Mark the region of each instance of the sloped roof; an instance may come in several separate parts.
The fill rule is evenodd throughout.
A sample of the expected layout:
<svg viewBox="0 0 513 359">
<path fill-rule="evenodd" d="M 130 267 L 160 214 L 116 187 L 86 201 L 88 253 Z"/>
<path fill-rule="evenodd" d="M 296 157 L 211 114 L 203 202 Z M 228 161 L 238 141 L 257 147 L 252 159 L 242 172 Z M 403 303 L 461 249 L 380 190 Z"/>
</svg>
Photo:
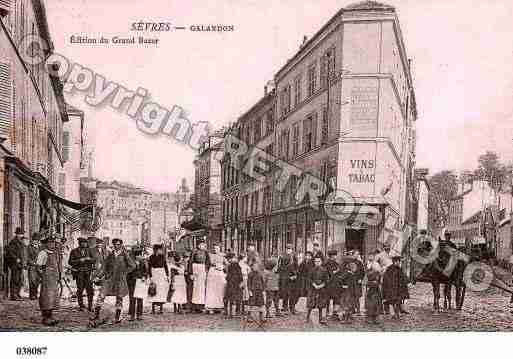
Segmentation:
<svg viewBox="0 0 513 359">
<path fill-rule="evenodd" d="M 394 7 L 391 6 L 386 4 L 381 3 L 374 1 L 363 1 L 356 3 L 348 5 L 343 9 L 347 10 L 394 10 Z"/>
</svg>

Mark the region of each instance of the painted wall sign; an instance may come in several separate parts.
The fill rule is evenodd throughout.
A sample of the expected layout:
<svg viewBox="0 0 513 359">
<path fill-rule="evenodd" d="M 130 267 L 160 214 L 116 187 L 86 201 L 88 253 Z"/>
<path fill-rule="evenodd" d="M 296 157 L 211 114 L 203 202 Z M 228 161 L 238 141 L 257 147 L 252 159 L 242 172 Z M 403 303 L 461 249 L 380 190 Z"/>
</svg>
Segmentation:
<svg viewBox="0 0 513 359">
<path fill-rule="evenodd" d="M 351 91 L 351 125 L 363 125 L 375 123 L 377 121 L 378 113 L 378 87 L 373 85 L 369 86 L 354 86 Z"/>
<path fill-rule="evenodd" d="M 350 162 L 351 167 L 351 171 L 352 172 L 348 173 L 349 183 L 375 183 L 375 176 L 374 172 L 375 166 L 375 160 L 352 159 Z"/>
</svg>

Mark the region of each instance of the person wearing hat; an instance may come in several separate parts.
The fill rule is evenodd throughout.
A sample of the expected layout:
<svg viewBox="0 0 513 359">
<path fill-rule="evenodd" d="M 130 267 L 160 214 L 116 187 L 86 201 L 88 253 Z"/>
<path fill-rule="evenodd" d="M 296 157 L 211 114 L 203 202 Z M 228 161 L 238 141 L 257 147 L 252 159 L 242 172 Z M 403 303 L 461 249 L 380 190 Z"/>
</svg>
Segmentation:
<svg viewBox="0 0 513 359">
<path fill-rule="evenodd" d="M 92 312 L 94 292 L 91 278 L 94 268 L 95 261 L 93 252 L 89 247 L 89 242 L 87 238 L 79 237 L 78 242 L 79 246 L 70 251 L 68 263 L 70 265 L 77 288 L 77 300 L 80 312 L 84 310 L 83 294 L 85 289 L 87 297 L 88 307 L 88 311 Z"/>
<path fill-rule="evenodd" d="M 293 251 L 293 247 L 290 243 L 286 245 L 286 252 L 279 258 L 278 267 L 280 294 L 280 298 L 282 302 L 282 310 L 283 314 L 287 314 L 289 311 L 293 314 L 295 314 L 296 295 L 298 284 L 297 278 L 298 274 L 298 266 L 297 259 Z"/>
<path fill-rule="evenodd" d="M 326 308 L 327 300 L 326 288 L 329 278 L 327 270 L 323 267 L 323 255 L 317 254 L 314 258 L 314 266 L 310 273 L 310 281 L 309 279 L 310 286 L 307 301 L 307 310 L 306 322 L 310 322 L 310 316 L 313 309 L 318 309 L 319 315 L 319 323 L 322 325 L 327 325 L 325 317 L 323 314 L 324 308 Z"/>
<path fill-rule="evenodd" d="M 54 326 L 59 322 L 53 318 L 53 311 L 58 308 L 59 304 L 60 294 L 59 280 L 61 276 L 61 254 L 54 237 L 46 237 L 42 239 L 43 248 L 39 253 L 36 260 L 36 264 L 41 280 L 41 288 L 39 298 L 39 304 L 43 319 L 41 324 L 48 326 Z"/>
<path fill-rule="evenodd" d="M 142 320 L 143 304 L 143 298 L 147 296 L 147 289 L 146 280 L 149 274 L 147 263 L 143 255 L 143 248 L 139 246 L 134 246 L 132 249 L 130 254 L 136 266 L 134 270 L 127 274 L 127 280 L 129 299 L 129 321 L 134 321 L 137 317 L 137 320 Z"/>
<path fill-rule="evenodd" d="M 310 281 L 310 273 L 314 266 L 313 259 L 313 253 L 310 251 L 306 251 L 304 260 L 301 263 L 299 267 L 299 273 L 298 277 L 299 281 L 299 297 L 308 297 L 308 290 L 310 286 L 309 279 Z"/>
<path fill-rule="evenodd" d="M 401 304 L 404 300 L 409 298 L 408 287 L 408 279 L 400 267 L 401 257 L 395 255 L 392 259 L 393 264 L 388 267 L 383 276 L 382 290 L 383 292 L 383 300 L 393 306 L 394 312 L 393 319 L 400 319 L 401 308 Z"/>
<path fill-rule="evenodd" d="M 39 233 L 34 233 L 31 237 L 30 243 L 28 247 L 27 254 L 28 277 L 29 281 L 29 299 L 34 300 L 38 299 L 38 289 L 40 282 L 39 275 L 37 269 L 36 262 L 40 249 L 40 238 Z"/>
<path fill-rule="evenodd" d="M 381 273 L 384 278 L 384 273 L 385 273 L 389 266 L 391 266 L 393 262 L 392 261 L 391 248 L 390 244 L 386 243 L 383 246 L 383 250 L 378 253 L 374 258 L 374 260 L 378 263 L 381 268 Z M 390 312 L 390 304 L 386 301 L 384 299 L 383 303 L 384 307 L 384 314 L 388 315 Z"/>
<path fill-rule="evenodd" d="M 135 263 L 123 246 L 123 243 L 121 239 L 116 238 L 112 240 L 113 247 L 113 251 L 109 253 L 100 271 L 97 275 L 101 278 L 104 278 L 97 300 L 95 308 L 95 314 L 93 320 L 95 322 L 99 320 L 102 307 L 107 296 L 114 296 L 116 299 L 115 323 L 121 323 L 121 313 L 123 305 L 123 298 L 128 295 L 127 274 L 134 270 L 137 267 Z"/>
<path fill-rule="evenodd" d="M 225 302 L 226 306 L 225 313 L 225 318 L 233 318 L 233 304 L 236 308 L 241 306 L 242 299 L 243 277 L 241 268 L 239 264 L 238 257 L 233 253 L 227 253 L 226 258 L 229 263 L 226 270 L 227 272 L 226 279 Z"/>
<path fill-rule="evenodd" d="M 341 293 L 341 289 L 339 283 L 341 269 L 340 265 L 337 261 L 338 251 L 333 249 L 328 251 L 328 259 L 326 260 L 324 265 L 327 271 L 329 279 L 326 286 L 327 298 L 327 316 L 329 316 L 330 308 L 332 302 L 332 313 L 331 315 L 332 319 L 338 319 L 338 314 L 340 307 Z"/>
<path fill-rule="evenodd" d="M 17 227 L 13 239 L 8 244 L 5 249 L 5 258 L 7 267 L 10 269 L 11 276 L 10 281 L 10 299 L 14 301 L 22 299 L 20 294 L 23 283 L 23 270 L 26 264 L 26 257 L 25 244 L 23 240 L 24 231 L 19 227 Z"/>
<path fill-rule="evenodd" d="M 312 257 L 315 258 L 316 256 L 320 256 L 324 265 L 325 259 L 326 259 L 322 250 L 319 243 L 317 241 L 313 243 Z"/>
<path fill-rule="evenodd" d="M 201 239 L 197 244 L 197 249 L 193 253 L 189 262 L 189 271 L 192 275 L 193 284 L 192 301 L 193 309 L 197 314 L 203 311 L 205 305 L 206 293 L 206 279 L 208 270 L 211 265 L 210 257 L 208 252 L 206 249 L 206 243 Z"/>
</svg>

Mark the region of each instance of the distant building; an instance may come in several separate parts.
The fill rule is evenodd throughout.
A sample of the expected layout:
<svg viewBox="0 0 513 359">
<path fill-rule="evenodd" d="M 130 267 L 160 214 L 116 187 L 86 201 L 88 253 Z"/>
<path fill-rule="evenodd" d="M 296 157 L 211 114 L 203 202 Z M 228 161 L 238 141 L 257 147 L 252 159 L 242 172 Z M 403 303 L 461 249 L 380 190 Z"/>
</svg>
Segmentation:
<svg viewBox="0 0 513 359">
<path fill-rule="evenodd" d="M 418 231 L 423 230 L 429 231 L 429 184 L 427 178 L 428 173 L 429 173 L 427 169 L 415 169 L 416 191 L 417 203 L 416 226 Z"/>
</svg>

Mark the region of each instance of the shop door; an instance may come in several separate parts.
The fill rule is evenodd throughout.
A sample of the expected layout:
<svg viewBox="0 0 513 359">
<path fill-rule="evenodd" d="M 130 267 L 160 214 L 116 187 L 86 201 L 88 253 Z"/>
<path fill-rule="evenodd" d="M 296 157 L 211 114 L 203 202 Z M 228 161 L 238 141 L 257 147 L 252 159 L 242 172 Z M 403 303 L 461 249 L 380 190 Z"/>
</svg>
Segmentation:
<svg viewBox="0 0 513 359">
<path fill-rule="evenodd" d="M 360 254 L 364 254 L 364 241 L 365 229 L 357 229 L 347 228 L 346 231 L 346 251 L 354 250 L 358 250 Z"/>
</svg>

